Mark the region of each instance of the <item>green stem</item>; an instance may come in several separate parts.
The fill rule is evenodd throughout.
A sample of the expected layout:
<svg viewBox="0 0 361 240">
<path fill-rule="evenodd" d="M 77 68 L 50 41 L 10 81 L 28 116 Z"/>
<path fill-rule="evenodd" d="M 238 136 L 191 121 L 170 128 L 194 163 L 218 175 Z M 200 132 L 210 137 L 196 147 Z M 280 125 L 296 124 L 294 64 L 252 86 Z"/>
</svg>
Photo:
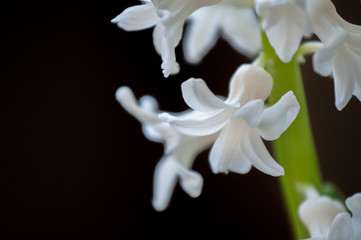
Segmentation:
<svg viewBox="0 0 361 240">
<path fill-rule="evenodd" d="M 271 46 L 265 33 L 262 33 L 263 45 L 264 53 L 268 59 L 266 69 L 272 76 L 274 81 L 274 85 L 269 100 L 270 105 L 276 103 L 284 94 L 290 90 L 294 92 L 300 105 L 300 111 L 296 119 L 286 131 L 282 134 L 280 138 L 273 142 L 274 151 L 275 157 L 285 170 L 285 175 L 280 178 L 281 188 L 293 234 L 295 239 L 308 238 L 308 233 L 299 218 L 298 213 L 298 208 L 304 197 L 300 188 L 303 185 L 309 185 L 315 187 L 319 192 L 321 189 L 321 174 L 319 169 L 317 156 L 315 148 L 310 124 L 300 68 L 299 63 L 295 56 L 290 62 L 285 63 L 280 60 Z"/>
</svg>

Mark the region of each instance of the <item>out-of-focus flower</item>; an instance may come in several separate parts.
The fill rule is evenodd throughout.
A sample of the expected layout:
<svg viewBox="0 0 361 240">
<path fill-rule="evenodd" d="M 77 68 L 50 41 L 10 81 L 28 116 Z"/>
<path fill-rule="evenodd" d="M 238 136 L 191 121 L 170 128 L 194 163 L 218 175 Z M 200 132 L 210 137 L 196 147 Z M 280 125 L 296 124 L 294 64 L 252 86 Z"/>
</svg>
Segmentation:
<svg viewBox="0 0 361 240">
<path fill-rule="evenodd" d="M 342 110 L 354 94 L 361 102 L 361 27 L 347 22 L 338 15 L 334 6 L 330 0 L 319 0 L 315 1 L 309 0 L 307 3 L 307 9 L 311 18 L 314 32 L 320 39 L 324 43 L 325 47 L 317 51 L 313 57 L 314 70 L 322 76 L 326 76 L 333 75 L 335 88 L 335 102 L 337 109 Z"/>
<path fill-rule="evenodd" d="M 309 231 L 311 236 L 308 240 L 359 240 L 361 237 L 361 193 L 357 193 L 346 200 L 346 205 L 351 212 L 352 216 L 347 212 L 341 203 L 326 196 L 318 196 L 308 199 L 301 204 L 299 210 L 299 214 L 301 219 Z"/>
<path fill-rule="evenodd" d="M 262 27 L 265 31 L 270 42 L 280 59 L 285 62 L 289 62 L 299 47 L 301 41 L 304 36 L 310 36 L 312 29 L 311 24 L 305 6 L 305 0 L 255 0 L 255 8 L 258 15 L 263 18 Z"/>
<path fill-rule="evenodd" d="M 261 50 L 261 35 L 258 20 L 253 10 L 253 1 L 228 0 L 224 0 L 219 3 L 214 5 L 201 8 L 196 11 L 188 18 L 187 22 L 188 22 L 183 41 L 183 47 L 185 59 L 191 63 L 198 63 L 216 43 L 219 35 L 225 39 L 239 52 L 249 57 L 255 56 Z"/>
<path fill-rule="evenodd" d="M 126 87 L 120 87 L 116 93 L 116 98 L 123 107 L 127 111 L 142 123 L 143 134 L 150 140 L 156 142 L 164 143 L 164 154 L 156 167 L 154 177 L 154 187 L 152 203 L 154 208 L 159 211 L 163 210 L 167 207 L 178 178 L 183 189 L 187 193 L 192 197 L 198 197 L 201 192 L 203 184 L 203 177 L 198 173 L 190 169 L 197 154 L 209 147 L 216 138 L 216 134 L 201 137 L 187 136 L 178 132 L 168 124 L 160 121 L 158 117 L 159 111 L 157 102 L 152 96 L 144 96 L 137 102 L 130 88 Z M 184 114 L 194 114 L 191 111 Z"/>
<path fill-rule="evenodd" d="M 205 136 L 221 131 L 211 150 L 209 158 L 211 167 L 214 173 L 231 171 L 239 173 L 247 173 L 253 165 L 263 172 L 273 176 L 284 175 L 284 170 L 272 157 L 267 150 L 260 136 L 267 140 L 273 140 L 277 138 L 286 130 L 296 117 L 299 111 L 299 106 L 295 97 L 291 91 L 287 93 L 274 105 L 264 110 L 264 101 L 269 96 L 273 83 L 272 77 L 262 68 L 251 65 L 242 65 L 235 73 L 230 82 L 229 97 L 224 101 L 219 98 L 211 92 L 203 80 L 199 79 L 191 79 L 182 84 L 182 90 L 184 101 L 193 109 L 205 114 L 202 116 L 174 116 L 166 113 L 160 114 L 160 119 L 170 124 L 182 133 L 195 136 Z"/>
</svg>

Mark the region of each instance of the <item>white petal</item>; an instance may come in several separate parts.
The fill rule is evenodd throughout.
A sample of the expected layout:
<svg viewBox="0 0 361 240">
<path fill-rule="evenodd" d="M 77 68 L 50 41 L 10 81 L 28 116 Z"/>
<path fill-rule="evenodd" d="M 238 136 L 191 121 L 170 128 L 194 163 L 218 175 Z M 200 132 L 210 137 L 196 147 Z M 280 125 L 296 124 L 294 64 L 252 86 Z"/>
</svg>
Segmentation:
<svg viewBox="0 0 361 240">
<path fill-rule="evenodd" d="M 203 185 L 203 179 L 201 175 L 197 172 L 195 171 L 189 170 L 178 164 L 177 165 L 177 171 L 179 175 L 180 179 L 180 184 L 184 191 L 190 196 L 194 198 L 198 197 L 201 193 Z"/>
<path fill-rule="evenodd" d="M 248 125 L 249 127 L 254 128 L 258 126 L 261 121 L 264 108 L 264 104 L 263 100 L 257 99 L 259 100 L 253 100 L 244 105 L 238 110 L 234 113 L 233 117 L 242 117 Z"/>
<path fill-rule="evenodd" d="M 181 84 L 183 98 L 188 105 L 195 110 L 202 112 L 210 112 L 220 110 L 224 108 L 229 108 L 234 106 L 226 104 L 211 92 L 211 91 L 206 84 L 202 79 L 196 79 L 192 78 Z"/>
<path fill-rule="evenodd" d="M 110 21 L 113 23 L 116 23 L 119 27 L 127 31 L 135 31 L 144 29 L 149 28 L 155 25 L 160 19 L 156 13 L 154 6 L 152 3 L 144 3 L 146 4 L 130 7 L 126 9 L 120 14 Z"/>
<path fill-rule="evenodd" d="M 179 72 L 179 66 L 176 61 L 175 54 L 175 48 L 179 43 L 182 35 L 184 22 L 188 16 L 201 7 L 211 5 L 216 3 L 221 0 L 206 0 L 202 1 L 184 0 L 152 0 L 157 12 L 158 16 L 161 17 L 161 21 L 165 28 L 164 31 L 164 37 L 162 41 L 162 58 L 163 62 L 161 66 L 162 67 L 164 76 L 167 77 L 171 74 L 175 74 Z"/>
<path fill-rule="evenodd" d="M 139 121 L 143 123 L 158 123 L 160 122 L 158 118 L 158 111 L 155 111 L 155 109 L 144 109 L 138 106 L 137 102 L 132 91 L 129 87 L 124 86 L 117 89 L 116 94 L 116 98 L 125 110 L 129 112 L 132 115 Z M 151 98 L 150 96 L 147 98 Z M 152 100 L 156 101 L 155 99 Z"/>
<path fill-rule="evenodd" d="M 311 32 L 311 24 L 309 20 L 305 9 L 294 1 L 284 1 L 284 3 L 274 3 L 268 7 L 267 12 L 262 10 L 259 12 L 264 14 L 260 16 L 264 17 L 262 25 L 266 33 L 271 44 L 282 61 L 289 62 L 292 58 L 294 54 L 297 50 L 299 46 L 303 36 L 308 36 Z"/>
<path fill-rule="evenodd" d="M 258 127 L 260 134 L 264 139 L 269 140 L 274 140 L 278 138 L 291 124 L 295 119 L 299 113 L 300 107 L 295 96 L 291 90 L 281 97 L 281 98 L 278 102 L 264 111 L 260 124 Z"/>
<path fill-rule="evenodd" d="M 219 18 L 224 17 L 219 14 L 217 6 L 212 6 L 206 7 L 199 9 L 192 14 L 190 18 L 184 35 L 183 46 L 184 53 L 185 59 L 189 62 L 194 64 L 200 62 L 201 60 L 215 44 L 218 38 L 219 24 Z"/>
<path fill-rule="evenodd" d="M 330 75 L 332 70 L 334 57 L 337 53 L 337 49 L 344 43 L 347 37 L 347 33 L 343 30 L 339 29 L 332 39 L 326 47 L 322 48 L 315 53 L 313 57 L 313 67 L 315 71 L 319 74 L 323 76 L 328 76 Z"/>
<path fill-rule="evenodd" d="M 248 133 L 248 137 L 245 137 L 242 146 L 245 153 L 248 158 L 252 163 L 254 167 L 255 167 L 261 171 L 272 176 L 277 176 L 284 175 L 284 170 L 272 157 L 269 153 L 267 149 L 261 139 L 256 129 L 249 129 Z"/>
<path fill-rule="evenodd" d="M 199 136 L 193 137 L 195 136 L 182 135 L 175 148 L 173 149 L 172 154 L 179 164 L 186 168 L 191 168 L 194 161 L 197 155 L 204 150 L 210 146 L 216 139 L 218 135 L 219 134 L 213 134 L 211 135 L 203 136 Z"/>
<path fill-rule="evenodd" d="M 356 78 L 354 70 L 352 69 L 352 65 L 350 65 L 342 54 L 336 54 L 334 58 L 333 67 L 334 86 L 335 92 L 335 102 L 337 110 L 342 110 L 350 100 L 354 91 L 354 82 Z"/>
<path fill-rule="evenodd" d="M 269 95 L 271 91 L 273 85 L 273 81 L 271 75 L 265 70 L 263 68 L 247 64 L 242 64 L 236 71 L 232 77 L 230 82 L 229 89 L 229 95 L 225 103 L 230 104 L 234 104 L 240 102 L 241 106 L 252 100 L 256 99 L 260 99 L 265 100 Z"/>
<path fill-rule="evenodd" d="M 153 44 L 157 53 L 160 55 L 161 55 L 162 51 L 162 45 L 164 34 L 164 27 L 162 23 L 157 23 L 153 31 Z"/>
<path fill-rule="evenodd" d="M 345 209 L 341 203 L 326 196 L 321 197 L 307 200 L 302 203 L 299 208 L 299 215 L 302 221 L 305 225 L 309 231 L 312 237 L 326 237 L 330 229 L 332 222 L 336 215 L 340 213 L 345 211 Z"/>
<path fill-rule="evenodd" d="M 236 8 L 232 5 L 228 6 L 221 19 L 221 25 L 223 36 L 236 50 L 245 55 L 249 57 L 253 57 L 260 51 L 261 47 L 261 34 L 259 23 L 257 18 L 252 8 Z"/>
<path fill-rule="evenodd" d="M 146 123 L 142 124 L 142 127 L 143 133 L 147 139 L 151 141 L 156 142 L 164 143 L 166 146 L 165 145 L 166 152 L 168 152 L 170 147 L 171 148 L 173 147 L 178 143 L 179 139 L 179 133 L 174 130 L 170 125 L 166 123 L 160 122 L 161 123 L 153 124 L 148 124 Z"/>
<path fill-rule="evenodd" d="M 361 193 L 357 193 L 350 197 L 346 200 L 346 204 L 349 210 L 351 211 L 352 215 L 352 221 L 354 232 L 354 238 L 357 239 L 361 239 Z"/>
<path fill-rule="evenodd" d="M 233 112 L 234 111 L 225 110 L 219 111 L 214 114 L 207 116 L 202 117 L 188 118 L 176 117 L 171 115 L 167 113 L 159 114 L 159 118 L 161 121 L 170 123 L 173 127 L 182 133 L 193 136 L 200 136 L 209 135 L 214 133 L 218 131 L 224 127 L 232 116 Z"/>
<path fill-rule="evenodd" d="M 164 156 L 157 165 L 155 170 L 154 177 L 153 195 L 152 204 L 154 208 L 158 211 L 162 211 L 166 209 L 168 205 L 174 189 L 175 185 L 177 181 L 177 166 L 174 160 L 170 157 Z"/>
<path fill-rule="evenodd" d="M 173 43 L 173 39 L 168 38 L 164 36 L 163 36 L 161 52 L 162 60 L 161 68 L 163 69 L 163 73 L 164 77 L 168 77 L 170 75 L 176 74 L 180 71 L 179 65 L 176 61 L 175 52 L 175 46 L 177 46 Z"/>
<path fill-rule="evenodd" d="M 336 9 L 331 0 L 318 0 L 316 1 L 307 1 L 306 8 L 312 23 L 313 31 L 320 39 L 325 45 L 329 45 L 329 44 L 337 34 L 340 28 L 342 28 L 342 23 L 338 20 L 341 20 L 336 11 Z"/>
<path fill-rule="evenodd" d="M 214 144 L 210 152 L 209 159 L 210 164 L 211 168 L 214 173 L 221 173 L 219 172 L 227 173 L 229 170 L 238 173 L 242 174 L 246 173 L 250 170 L 252 165 L 243 152 L 241 145 L 241 139 L 243 139 L 243 135 L 247 127 L 245 123 L 242 119 L 232 119 L 224 128 Z"/>
<path fill-rule="evenodd" d="M 339 213 L 335 218 L 331 226 L 331 227 L 327 240 L 354 240 L 353 235 L 353 231 L 351 219 L 350 215 L 347 213 Z"/>
</svg>

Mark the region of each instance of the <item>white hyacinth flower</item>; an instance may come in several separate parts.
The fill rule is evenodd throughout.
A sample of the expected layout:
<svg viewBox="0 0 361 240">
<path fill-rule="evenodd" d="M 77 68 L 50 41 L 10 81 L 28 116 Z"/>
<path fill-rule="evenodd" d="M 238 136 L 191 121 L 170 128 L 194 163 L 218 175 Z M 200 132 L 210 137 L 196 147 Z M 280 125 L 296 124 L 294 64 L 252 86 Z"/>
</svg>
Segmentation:
<svg viewBox="0 0 361 240">
<path fill-rule="evenodd" d="M 309 0 L 307 4 L 307 9 L 311 18 L 314 32 L 320 39 L 324 43 L 325 47 L 317 51 L 313 57 L 314 70 L 322 76 L 328 76 L 332 74 L 334 79 L 335 97 L 335 104 L 338 110 L 342 110 L 354 94 L 361 102 L 361 27 L 347 22 L 338 15 L 334 6 L 330 0 L 319 0 L 315 1 Z"/>
<path fill-rule="evenodd" d="M 309 231 L 311 236 L 308 240 L 357 240 L 361 239 L 361 193 L 357 193 L 346 200 L 346 205 L 351 212 L 352 216 L 347 212 L 341 203 L 326 196 L 319 196 L 314 198 L 308 199 L 301 204 L 299 210 L 299 214 L 301 219 Z"/>
<path fill-rule="evenodd" d="M 175 48 L 179 43 L 181 39 L 183 30 L 183 26 L 187 17 L 199 8 L 217 3 L 222 0 L 144 0 L 142 5 L 134 6 L 128 8 L 112 20 L 112 22 L 117 24 L 121 28 L 128 31 L 134 31 L 149 28 L 155 26 L 153 33 L 153 42 L 156 50 L 161 56 L 163 61 L 161 66 L 164 76 L 167 77 L 172 74 L 175 74 L 179 72 L 179 65 L 176 61 Z"/>
<path fill-rule="evenodd" d="M 297 50 L 303 37 L 311 35 L 312 29 L 310 21 L 305 7 L 306 5 L 305 0 L 255 0 L 255 8 L 258 15 L 263 18 L 262 27 L 266 33 L 268 38 L 276 53 L 282 61 L 289 62 Z"/>
<path fill-rule="evenodd" d="M 160 142 L 164 144 L 164 155 L 159 162 L 156 167 L 154 175 L 154 184 L 152 204 L 156 210 L 161 211 L 165 209 L 168 205 L 178 178 L 184 191 L 192 197 L 198 197 L 201 192 L 203 184 L 203 177 L 198 173 L 190 169 L 197 154 L 207 148 L 215 140 L 216 135 L 200 137 L 187 136 L 179 133 L 168 124 L 160 121 L 158 117 L 159 114 L 158 105 L 155 99 L 150 96 L 144 96 L 137 102 L 130 88 L 126 87 L 120 87 L 116 93 L 116 98 L 123 107 L 127 111 L 142 123 L 143 133 L 150 141 Z"/>
<path fill-rule="evenodd" d="M 239 52 L 249 57 L 255 56 L 261 50 L 261 35 L 258 20 L 253 10 L 253 1 L 224 0 L 219 3 L 214 5 L 201 8 L 196 11 L 188 18 L 187 22 L 188 22 L 184 37 L 183 44 L 184 55 L 186 60 L 191 63 L 199 63 L 208 52 L 216 43 L 219 35 L 225 39 Z"/>
<path fill-rule="evenodd" d="M 299 105 L 292 91 L 287 93 L 274 105 L 264 110 L 264 101 L 269 95 L 271 91 L 273 83 L 272 77 L 262 68 L 251 65 L 242 65 L 235 73 L 230 82 L 230 90 L 228 98 L 224 101 L 219 98 L 211 92 L 203 80 L 199 79 L 190 79 L 182 84 L 182 90 L 184 101 L 193 109 L 205 114 L 202 116 L 174 116 L 166 113 L 160 114 L 160 119 L 171 124 L 176 129 L 185 134 L 196 136 L 204 136 L 216 133 L 221 131 L 211 150 L 209 158 L 211 168 L 215 173 L 232 171 L 243 174 L 249 171 L 252 165 L 263 172 L 273 176 L 279 176 L 284 174 L 284 169 L 271 157 L 260 136 L 267 140 L 273 140 L 277 138 L 286 130 L 296 117 L 299 111 Z"/>
</svg>

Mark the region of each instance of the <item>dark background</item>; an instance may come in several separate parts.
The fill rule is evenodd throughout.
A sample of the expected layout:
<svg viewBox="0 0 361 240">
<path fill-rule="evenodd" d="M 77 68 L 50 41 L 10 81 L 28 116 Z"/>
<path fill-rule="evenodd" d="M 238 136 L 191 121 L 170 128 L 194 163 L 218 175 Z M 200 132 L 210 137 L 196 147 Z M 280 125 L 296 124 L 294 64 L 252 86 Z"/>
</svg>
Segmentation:
<svg viewBox="0 0 361 240">
<path fill-rule="evenodd" d="M 26 239 L 34 237 L 38 239 L 130 239 L 218 237 L 233 239 L 291 239 L 278 187 L 278 180 L 253 169 L 248 175 L 211 173 L 207 160 L 207 150 L 198 157 L 193 168 L 204 176 L 204 188 L 201 196 L 196 199 L 190 198 L 177 186 L 169 208 L 164 212 L 155 212 L 151 206 L 153 170 L 163 151 L 161 145 L 147 141 L 143 136 L 138 122 L 124 111 L 115 100 L 114 93 L 119 86 L 129 85 L 138 97 L 148 93 L 159 99 L 161 110 L 178 111 L 186 109 L 180 90 L 180 83 L 191 77 L 202 77 L 216 93 L 226 95 L 228 86 L 228 81 L 234 70 L 242 63 L 250 61 L 237 53 L 222 39 L 198 67 L 189 65 L 182 60 L 181 46 L 177 48 L 177 57 L 181 65 L 181 73 L 167 79 L 163 79 L 160 68 L 161 61 L 153 49 L 151 30 L 129 33 L 117 28 L 110 20 L 126 8 L 139 3 L 131 0 L 105 1 L 0 1 L 1 30 L 0 47 L 0 112 L 0 239 Z M 346 196 L 361 191 L 360 161 L 361 105 L 354 97 L 342 112 L 338 112 L 334 106 L 333 81 L 316 75 L 313 71 L 308 57 L 308 63 L 302 67 L 314 134 L 325 181 L 333 181 L 344 190 Z M 360 1 L 334 1 L 341 15 L 351 22 L 361 24 Z"/>
</svg>

